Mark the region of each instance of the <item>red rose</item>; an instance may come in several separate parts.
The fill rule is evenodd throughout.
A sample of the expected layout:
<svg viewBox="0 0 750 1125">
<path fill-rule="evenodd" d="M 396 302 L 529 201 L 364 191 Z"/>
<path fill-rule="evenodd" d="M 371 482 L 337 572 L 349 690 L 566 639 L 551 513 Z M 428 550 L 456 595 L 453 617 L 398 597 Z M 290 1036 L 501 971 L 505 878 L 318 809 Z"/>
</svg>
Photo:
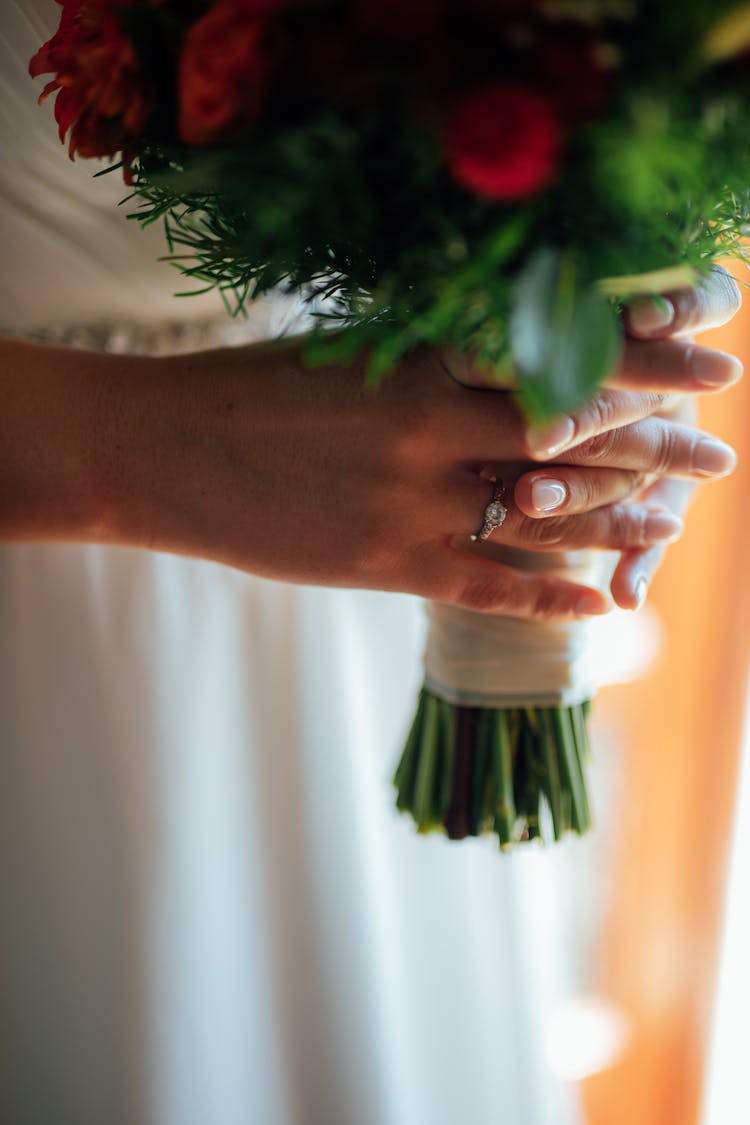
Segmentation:
<svg viewBox="0 0 750 1125">
<path fill-rule="evenodd" d="M 179 134 L 184 142 L 196 145 L 208 144 L 230 134 L 247 121 L 256 118 L 261 111 L 273 52 L 269 42 L 269 17 L 277 5 L 274 0 L 221 0 L 191 27 L 186 36 L 180 61 L 179 78 Z"/>
<path fill-rule="evenodd" d="M 118 10 L 127 6 L 130 0 L 58 0 L 63 9 L 59 28 L 53 37 L 30 59 L 29 70 L 33 78 L 49 72 L 56 75 L 46 86 L 39 99 L 40 103 L 56 91 L 55 114 L 62 142 L 69 132 L 69 153 L 72 159 L 77 152 L 84 158 L 111 156 L 129 147 L 144 129 L 153 108 L 152 92 L 142 76 L 140 66 L 131 42 L 124 35 L 117 17 Z"/>
<path fill-rule="evenodd" d="M 485 87 L 463 98 L 454 108 L 447 130 L 447 157 L 452 174 L 465 187 L 488 200 L 507 201 L 528 197 L 545 185 L 556 170 L 561 141 L 561 132 L 557 116 L 549 101 L 519 85 L 498 85 Z"/>
</svg>

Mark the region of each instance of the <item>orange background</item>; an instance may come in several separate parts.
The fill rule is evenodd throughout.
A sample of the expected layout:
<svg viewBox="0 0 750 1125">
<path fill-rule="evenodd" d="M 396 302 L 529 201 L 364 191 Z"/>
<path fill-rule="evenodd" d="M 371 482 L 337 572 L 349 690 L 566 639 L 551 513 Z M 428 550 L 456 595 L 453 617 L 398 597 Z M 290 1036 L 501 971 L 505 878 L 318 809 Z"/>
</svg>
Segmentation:
<svg viewBox="0 0 750 1125">
<path fill-rule="evenodd" d="M 628 1049 L 614 1066 L 582 1082 L 587 1125 L 699 1125 L 716 978 L 750 656 L 750 520 L 750 371 L 738 386 L 701 401 L 701 425 L 733 444 L 740 454 L 740 466 L 732 476 L 702 488 L 690 511 L 685 536 L 670 552 L 648 598 L 665 626 L 664 650 L 657 670 L 645 680 L 606 692 L 601 703 L 623 734 L 626 750 L 625 777 L 617 817 L 617 848 L 608 878 L 612 891 L 599 954 L 597 989 L 625 1011 L 634 1029 Z M 750 292 L 744 292 L 744 309 L 730 326 L 702 336 L 701 341 L 736 353 L 750 369 Z"/>
</svg>

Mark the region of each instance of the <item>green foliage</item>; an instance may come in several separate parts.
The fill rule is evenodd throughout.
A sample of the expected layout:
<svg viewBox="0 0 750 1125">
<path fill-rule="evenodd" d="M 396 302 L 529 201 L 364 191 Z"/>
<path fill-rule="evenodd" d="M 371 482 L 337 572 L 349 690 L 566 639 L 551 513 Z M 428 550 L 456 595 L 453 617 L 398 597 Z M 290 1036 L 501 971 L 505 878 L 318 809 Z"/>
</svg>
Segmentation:
<svg viewBox="0 0 750 1125">
<path fill-rule="evenodd" d="M 512 203 L 486 202 L 458 184 L 447 169 L 439 135 L 429 114 L 416 114 L 395 79 L 377 102 L 347 104 L 320 95 L 294 102 L 295 89 L 242 140 L 198 149 L 147 139 L 133 158 L 137 221 L 164 224 L 171 259 L 183 274 L 187 293 L 216 287 L 232 315 L 242 315 L 249 301 L 275 288 L 304 291 L 321 327 L 310 347 L 316 360 L 369 350 L 369 378 L 377 382 L 416 346 L 438 343 L 474 353 L 499 371 L 516 366 L 524 408 L 538 417 L 572 408 L 590 395 L 617 355 L 616 301 L 609 305 L 596 293 L 595 281 L 687 264 L 704 273 L 719 256 L 743 256 L 750 204 L 750 69 L 745 62 L 710 68 L 699 52 L 702 39 L 716 18 L 736 3 L 604 3 L 575 4 L 605 40 L 616 44 L 612 88 L 599 110 L 568 131 L 559 171 L 541 191 Z M 326 340 L 323 329 L 346 328 L 349 334 Z M 400 55 L 384 48 L 383 72 Z M 459 23 L 456 51 L 463 50 Z"/>
<path fill-rule="evenodd" d="M 548 247 L 541 247 L 532 254 L 518 277 L 510 319 L 511 349 L 519 375 L 519 399 L 529 414 L 542 420 L 546 416 L 568 411 L 593 392 L 600 381 L 603 373 L 614 367 L 619 351 L 619 331 L 614 309 L 590 284 L 582 288 L 578 285 L 574 260 Z"/>
</svg>

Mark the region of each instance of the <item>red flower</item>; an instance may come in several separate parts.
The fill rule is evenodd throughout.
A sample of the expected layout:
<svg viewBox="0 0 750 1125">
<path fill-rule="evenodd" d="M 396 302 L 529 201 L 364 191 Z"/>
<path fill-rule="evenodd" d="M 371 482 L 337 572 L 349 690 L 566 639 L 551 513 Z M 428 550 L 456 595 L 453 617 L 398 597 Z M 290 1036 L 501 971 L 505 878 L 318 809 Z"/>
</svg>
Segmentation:
<svg viewBox="0 0 750 1125">
<path fill-rule="evenodd" d="M 520 85 L 489 85 L 465 97 L 455 106 L 447 130 L 447 153 L 450 169 L 457 180 L 479 196 L 498 201 L 519 199 L 533 194 L 544 186 L 556 170 L 561 140 L 561 132 L 557 116 L 550 102 Z"/>
<path fill-rule="evenodd" d="M 275 0 L 220 0 L 188 30 L 180 60 L 179 83 L 179 134 L 184 142 L 195 145 L 208 144 L 234 132 L 246 122 L 257 117 L 261 111 L 274 52 L 269 40 L 269 16 L 276 7 Z"/>
<path fill-rule="evenodd" d="M 56 91 L 55 114 L 62 142 L 69 132 L 69 153 L 72 159 L 77 152 L 84 158 L 111 156 L 129 147 L 144 129 L 152 110 L 152 93 L 142 74 L 133 46 L 123 32 L 117 17 L 118 10 L 127 6 L 130 0 L 58 0 L 63 9 L 59 28 L 55 34 L 30 60 L 29 70 L 32 77 L 50 73 L 56 75 L 46 86 L 39 99 L 40 103 Z"/>
</svg>

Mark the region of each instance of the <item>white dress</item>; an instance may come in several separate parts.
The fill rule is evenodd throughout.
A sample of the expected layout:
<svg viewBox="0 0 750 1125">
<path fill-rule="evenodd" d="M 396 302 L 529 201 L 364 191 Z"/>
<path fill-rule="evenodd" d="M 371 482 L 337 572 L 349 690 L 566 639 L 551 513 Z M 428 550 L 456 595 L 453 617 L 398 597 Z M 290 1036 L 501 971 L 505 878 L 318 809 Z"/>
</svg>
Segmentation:
<svg viewBox="0 0 750 1125">
<path fill-rule="evenodd" d="M 419 684 L 423 626 L 419 603 L 406 597 L 277 585 L 210 563 L 125 549 L 35 544 L 0 548 L 0 1121 L 15 1125 L 460 1125 L 482 1121 L 512 1125 L 559 1125 L 576 1119 L 567 1090 L 553 1080 L 542 1053 L 546 1015 L 564 987 L 560 900 L 565 851 L 502 857 L 491 843 L 421 838 L 394 811 L 390 782 Z M 175 302 L 176 274 L 156 259 L 164 248 L 124 219 L 118 177 L 93 180 L 94 164 L 70 163 L 25 66 L 60 14 L 54 0 L 3 0 L 0 30 L 1 236 L 0 325 L 18 335 L 43 327 L 51 338 L 93 339 L 91 325 L 116 348 L 136 346 L 143 337 L 172 347 L 177 319 L 221 321 L 220 328 L 187 328 L 187 347 L 227 330 L 218 299 Z M 252 314 L 250 333 L 273 332 L 286 310 L 273 302 Z"/>
</svg>

